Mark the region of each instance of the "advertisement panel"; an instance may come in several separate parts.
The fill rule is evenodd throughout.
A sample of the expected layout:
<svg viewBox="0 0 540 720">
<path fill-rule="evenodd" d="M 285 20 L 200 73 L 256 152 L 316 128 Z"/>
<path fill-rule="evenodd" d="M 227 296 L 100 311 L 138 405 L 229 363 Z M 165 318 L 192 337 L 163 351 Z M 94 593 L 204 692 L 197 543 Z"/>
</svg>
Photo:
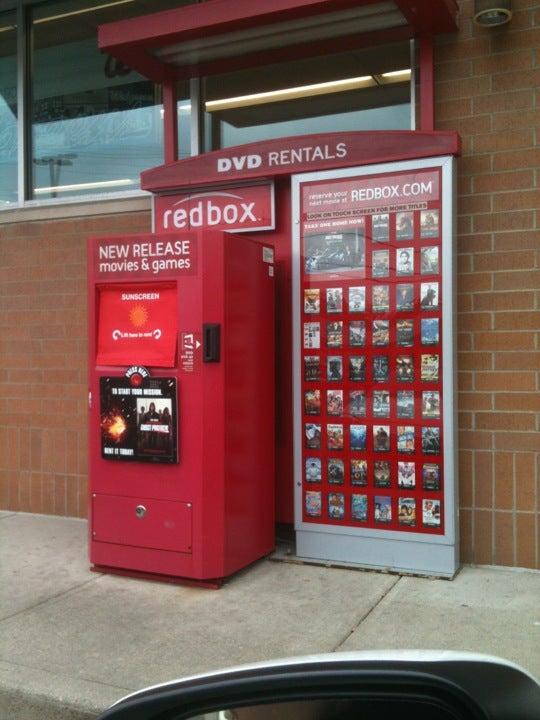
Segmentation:
<svg viewBox="0 0 540 720">
<path fill-rule="evenodd" d="M 175 285 L 164 283 L 154 283 L 142 285 L 129 284 L 99 287 L 98 292 L 99 303 L 96 364 L 101 365 L 129 365 L 135 362 L 144 365 L 159 367 L 174 367 L 176 360 L 177 330 L 177 289 Z"/>
<path fill-rule="evenodd" d="M 326 559 L 338 559 L 363 565 L 432 572 L 427 545 L 447 546 L 449 557 L 455 557 L 455 493 L 453 373 L 453 198 L 452 159 L 433 159 L 298 176 L 293 190 L 296 216 L 294 305 L 297 326 L 295 346 L 295 505 L 299 555 L 317 553 Z M 350 536 L 359 539 L 351 546 Z"/>
<path fill-rule="evenodd" d="M 176 438 L 177 416 L 177 402 L 176 379 L 171 377 L 149 378 L 144 372 L 134 375 L 141 377 L 141 382 L 133 382 L 133 377 L 100 377 L 100 415 L 101 449 L 102 458 L 108 460 L 167 463 L 177 463 L 177 443 Z"/>
<path fill-rule="evenodd" d="M 177 233 L 173 235 L 141 234 L 132 237 L 124 236 L 112 236 L 93 239 L 95 250 L 90 258 L 92 274 L 97 282 L 106 281 L 156 280 L 157 279 L 198 275 L 197 245 L 192 234 Z"/>
</svg>

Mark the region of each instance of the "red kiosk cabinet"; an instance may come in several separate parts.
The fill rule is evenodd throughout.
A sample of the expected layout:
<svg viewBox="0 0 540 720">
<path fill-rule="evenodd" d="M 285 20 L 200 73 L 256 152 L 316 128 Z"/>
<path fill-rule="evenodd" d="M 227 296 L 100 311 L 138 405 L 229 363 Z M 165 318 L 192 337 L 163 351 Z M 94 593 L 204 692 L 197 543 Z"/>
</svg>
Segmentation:
<svg viewBox="0 0 540 720">
<path fill-rule="evenodd" d="M 216 582 L 274 550 L 274 281 L 273 249 L 242 236 L 215 231 L 90 238 L 88 246 L 89 292 L 90 559 L 94 570 L 169 579 Z"/>
</svg>

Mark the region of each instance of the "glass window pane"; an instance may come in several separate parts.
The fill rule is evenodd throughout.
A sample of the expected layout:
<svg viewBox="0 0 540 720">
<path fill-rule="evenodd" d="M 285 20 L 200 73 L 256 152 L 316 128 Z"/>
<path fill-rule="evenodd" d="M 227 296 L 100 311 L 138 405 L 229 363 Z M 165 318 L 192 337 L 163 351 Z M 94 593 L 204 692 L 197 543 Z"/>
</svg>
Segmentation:
<svg viewBox="0 0 540 720">
<path fill-rule="evenodd" d="M 409 43 L 402 43 L 309 59 L 206 78 L 206 147 L 211 150 L 273 138 L 338 131 L 411 129 Z"/>
<path fill-rule="evenodd" d="M 15 12 L 0 13 L 0 179 L 0 206 L 17 201 L 17 91 L 16 66 L 16 19 Z"/>
<path fill-rule="evenodd" d="M 100 24 L 151 11 L 127 0 L 105 3 L 101 0 L 65 0 L 61 2 L 48 2 L 36 7 L 33 14 L 32 157 L 33 198 L 38 199 L 62 198 L 101 192 L 138 190 L 140 172 L 163 163 L 163 120 L 160 88 L 125 66 L 100 52 L 97 41 L 97 29 Z M 171 1 L 152 3 L 151 10 L 163 10 L 183 3 Z"/>
</svg>

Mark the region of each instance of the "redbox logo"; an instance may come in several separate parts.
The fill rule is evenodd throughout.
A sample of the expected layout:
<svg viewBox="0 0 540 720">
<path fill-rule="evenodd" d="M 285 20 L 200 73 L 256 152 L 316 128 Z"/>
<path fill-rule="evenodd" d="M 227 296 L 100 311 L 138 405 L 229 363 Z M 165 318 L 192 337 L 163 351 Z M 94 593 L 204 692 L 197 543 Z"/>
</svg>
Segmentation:
<svg viewBox="0 0 540 720">
<path fill-rule="evenodd" d="M 169 231 L 211 228 L 216 229 L 237 231 L 259 229 L 269 229 L 273 227 L 273 186 L 269 184 L 242 187 L 239 193 L 235 187 L 235 192 L 211 191 L 183 195 L 155 197 L 154 202 L 155 231 Z"/>
<path fill-rule="evenodd" d="M 171 227 L 179 229 L 210 227 L 225 225 L 229 226 L 251 222 L 257 222 L 254 213 L 255 202 L 244 203 L 241 197 L 226 193 L 212 193 L 209 198 L 207 193 L 201 193 L 175 203 L 176 208 L 165 211 L 163 215 L 163 226 L 165 230 Z"/>
</svg>

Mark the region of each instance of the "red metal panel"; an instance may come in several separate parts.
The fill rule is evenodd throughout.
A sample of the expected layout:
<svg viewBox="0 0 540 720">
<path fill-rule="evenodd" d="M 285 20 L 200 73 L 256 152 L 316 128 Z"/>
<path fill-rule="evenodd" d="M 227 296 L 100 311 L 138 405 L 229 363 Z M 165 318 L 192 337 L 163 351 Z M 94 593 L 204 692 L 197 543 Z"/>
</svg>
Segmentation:
<svg viewBox="0 0 540 720">
<path fill-rule="evenodd" d="M 365 33 L 358 33 L 309 43 L 294 44 L 279 48 L 266 50 L 248 54 L 240 54 L 214 61 L 183 66 L 171 70 L 169 65 L 164 71 L 179 80 L 216 74 L 226 73 L 289 61 L 293 53 L 295 60 L 307 59 L 335 53 L 349 51 L 407 40 L 411 38 L 411 31 L 408 25 Z M 132 62 L 144 62 L 145 56 L 140 54 L 132 58 Z M 154 80 L 159 83 L 159 76 Z M 242 48 L 240 43 L 237 48 Z"/>
<path fill-rule="evenodd" d="M 275 454 L 274 423 L 268 420 L 274 416 L 275 395 L 274 376 L 274 272 L 273 254 L 254 241 L 247 244 L 237 237 L 230 237 L 225 270 L 225 328 L 229 329 L 226 343 L 224 389 L 227 410 L 225 442 L 226 471 L 225 482 L 225 511 L 227 522 L 225 533 L 226 561 L 229 567 L 245 565 L 251 552 L 245 538 L 268 554 L 274 547 L 274 462 Z"/>
<path fill-rule="evenodd" d="M 438 34 L 453 32 L 457 31 L 458 11 L 458 6 L 456 0 L 422 0 L 394 0 L 394 1 L 415 31 L 415 34 L 427 33 Z"/>
<path fill-rule="evenodd" d="M 178 121 L 176 84 L 172 82 L 163 83 L 164 130 L 164 159 L 167 164 L 178 160 Z"/>
<path fill-rule="evenodd" d="M 160 500 L 153 498 L 139 498 L 97 494 L 92 497 L 93 513 L 92 533 L 94 542 L 109 543 L 190 553 L 192 545 L 192 510 L 190 504 Z"/>
<path fill-rule="evenodd" d="M 98 33 L 98 44 L 101 50 L 118 59 L 128 66 L 156 82 L 192 77 L 273 62 L 290 57 L 291 47 L 246 55 L 241 42 L 236 44 L 236 49 L 226 57 L 202 64 L 196 60 L 182 68 L 174 67 L 174 61 L 161 60 L 156 57 L 156 50 L 219 35 L 320 15 L 351 8 L 379 4 L 379 0 L 270 0 L 260 0 L 256 4 L 250 0 L 212 0 L 204 3 L 102 25 Z M 413 3 L 403 0 L 394 0 L 406 19 L 406 25 L 373 33 L 357 33 L 349 38 L 339 38 L 322 42 L 307 42 L 294 47 L 295 56 L 300 57 L 342 50 L 351 42 L 357 46 L 414 37 L 422 33 L 437 34 L 457 31 L 457 8 L 455 0 L 417 0 Z"/>
<path fill-rule="evenodd" d="M 164 192 L 172 189 L 219 182 L 236 182 L 274 176 L 287 176 L 294 173 L 360 165 L 442 155 L 457 155 L 460 151 L 459 136 L 453 132 L 378 131 L 300 136 L 255 143 L 196 156 L 145 171 L 141 175 L 141 188 L 155 193 Z"/>
<path fill-rule="evenodd" d="M 419 44 L 420 68 L 420 127 L 422 131 L 433 131 L 435 120 L 434 95 L 433 54 L 433 40 L 431 36 L 421 36 Z"/>
<path fill-rule="evenodd" d="M 117 46 L 138 44 L 142 47 L 160 47 L 185 41 L 274 23 L 338 11 L 352 7 L 379 3 L 380 0 L 302 0 L 258 0 L 257 4 L 250 0 L 210 0 L 201 4 L 191 5 L 107 24 L 100 26 L 98 36 L 98 42 L 100 49 L 110 52 L 110 48 Z"/>
</svg>

